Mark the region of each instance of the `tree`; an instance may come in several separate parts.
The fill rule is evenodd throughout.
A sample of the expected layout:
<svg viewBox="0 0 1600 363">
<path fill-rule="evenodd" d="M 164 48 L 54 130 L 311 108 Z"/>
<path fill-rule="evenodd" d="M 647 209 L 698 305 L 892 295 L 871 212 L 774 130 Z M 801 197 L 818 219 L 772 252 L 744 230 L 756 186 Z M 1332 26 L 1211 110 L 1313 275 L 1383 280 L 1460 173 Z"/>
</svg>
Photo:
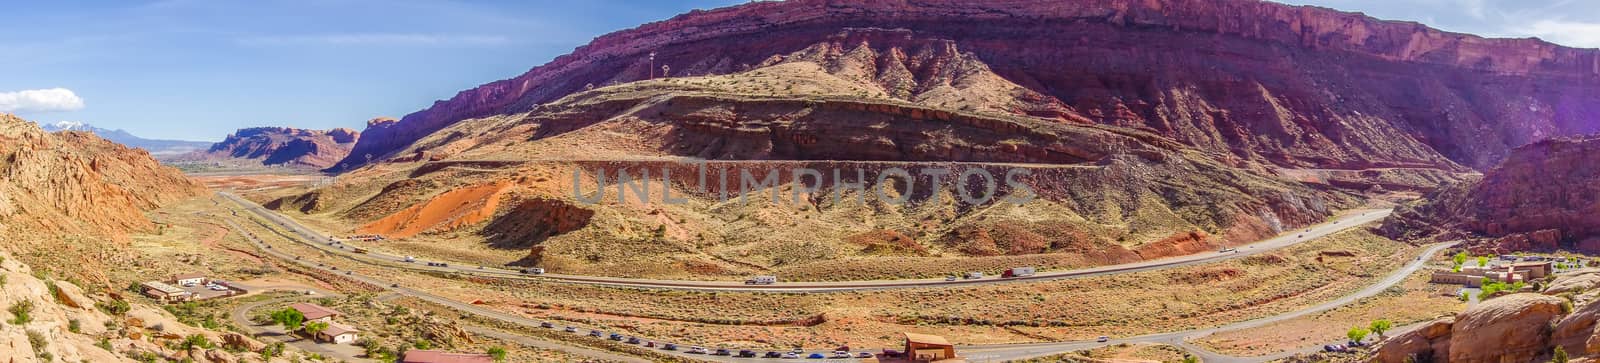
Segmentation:
<svg viewBox="0 0 1600 363">
<path fill-rule="evenodd" d="M 1386 319 L 1381 319 L 1372 321 L 1369 328 L 1371 332 L 1377 333 L 1380 337 L 1384 336 L 1384 333 L 1389 330 L 1392 326 L 1392 322 Z"/>
<path fill-rule="evenodd" d="M 1198 363 L 1198 358 L 1192 355 L 1190 355 L 1186 354 L 1181 362 L 1186 363 Z"/>
<path fill-rule="evenodd" d="M 304 329 L 309 335 L 315 336 L 319 333 L 326 330 L 328 328 L 329 324 L 325 322 L 320 322 L 314 321 L 305 324 Z"/>
<path fill-rule="evenodd" d="M 1476 259 L 1477 265 L 1480 267 L 1484 267 L 1488 266 L 1488 260 L 1489 260 L 1487 256 L 1478 256 Z"/>
<path fill-rule="evenodd" d="M 1552 360 L 1553 363 L 1568 363 L 1568 358 L 1567 354 L 1564 349 L 1561 345 L 1557 345 L 1554 349 Z"/>
<path fill-rule="evenodd" d="M 1468 257 L 1467 253 L 1463 251 L 1464 252 L 1459 252 L 1453 256 L 1453 260 L 1455 265 L 1460 265 L 1464 264 Z"/>
<path fill-rule="evenodd" d="M 181 344 L 184 350 L 189 350 L 196 347 L 207 349 L 211 348 L 212 344 L 204 335 L 198 334 L 191 334 L 193 335 L 186 336 Z"/>
<path fill-rule="evenodd" d="M 502 347 L 494 346 L 487 349 L 486 353 L 492 357 L 495 362 L 501 362 L 505 361 L 507 355 L 507 351 Z"/>
<path fill-rule="evenodd" d="M 426 350 L 432 348 L 432 341 L 425 339 L 419 339 L 413 343 L 413 347 L 420 350 Z"/>
<path fill-rule="evenodd" d="M 287 330 L 292 333 L 300 329 L 305 319 L 303 314 L 292 308 L 285 308 L 285 309 L 273 312 L 270 316 L 273 322 L 281 325 Z"/>
<path fill-rule="evenodd" d="M 1360 342 L 1370 333 L 1366 328 L 1358 327 L 1352 327 L 1347 333 L 1347 337 L 1354 342 Z"/>
</svg>

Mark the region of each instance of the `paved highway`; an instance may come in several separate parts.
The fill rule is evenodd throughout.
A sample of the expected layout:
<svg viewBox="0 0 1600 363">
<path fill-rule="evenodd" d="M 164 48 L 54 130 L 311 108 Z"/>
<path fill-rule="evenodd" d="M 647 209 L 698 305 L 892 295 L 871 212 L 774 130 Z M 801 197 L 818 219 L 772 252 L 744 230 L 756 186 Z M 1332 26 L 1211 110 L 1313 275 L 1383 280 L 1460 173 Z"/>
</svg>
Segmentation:
<svg viewBox="0 0 1600 363">
<path fill-rule="evenodd" d="M 415 270 L 425 270 L 495 276 L 507 278 L 528 279 L 615 286 L 711 291 L 820 292 L 959 286 L 1077 278 L 1163 269 L 1212 262 L 1258 254 L 1312 240 L 1384 218 L 1392 213 L 1392 209 L 1370 209 L 1346 213 L 1333 221 L 1293 231 L 1262 241 L 1237 247 L 1235 252 L 1222 252 L 1214 251 L 1176 257 L 1081 269 L 1041 272 L 1031 276 L 1011 278 L 990 278 L 970 280 L 920 279 L 814 282 L 783 282 L 767 285 L 747 285 L 740 281 L 702 281 L 646 279 L 556 274 L 529 275 L 513 270 L 446 261 L 450 267 L 428 266 L 423 260 L 407 264 L 401 256 L 374 251 L 356 253 L 353 247 L 337 243 L 329 236 L 306 227 L 298 222 L 230 193 L 218 192 L 220 196 L 234 202 L 247 210 L 300 236 L 313 247 L 362 262 Z"/>
<path fill-rule="evenodd" d="M 357 254 L 349 247 L 325 243 L 330 239 L 291 220 L 231 194 L 218 193 L 250 211 L 301 236 L 304 243 L 319 249 L 359 261 L 406 268 L 497 275 L 518 278 L 533 278 L 582 283 L 660 288 L 691 289 L 785 291 L 822 291 L 922 287 L 930 285 L 957 285 L 1081 277 L 1150 270 L 1210 262 L 1260 253 L 1293 245 L 1380 219 L 1389 214 L 1392 210 L 1371 210 L 1349 213 L 1336 220 L 1239 248 L 1237 252 L 1217 252 L 1130 264 L 1048 273 L 1026 278 L 980 281 L 910 280 L 896 281 L 866 281 L 827 283 L 791 283 L 767 286 L 748 286 L 733 282 L 716 282 L 599 278 L 580 276 L 547 275 L 528 277 L 513 271 L 483 268 L 429 266 L 400 262 L 399 257 L 375 253 Z M 1297 318 L 1345 305 L 1377 294 L 1399 283 L 1425 265 L 1426 261 L 1454 243 L 1431 246 L 1420 257 L 1376 283 L 1352 294 L 1298 311 L 1216 327 L 1114 339 L 1105 342 L 1083 341 L 960 346 L 960 353 L 970 361 L 985 362 L 1024 359 L 1124 343 L 1161 343 L 1182 347 L 1206 361 L 1214 363 L 1255 362 L 1284 357 L 1304 350 L 1259 357 L 1237 357 L 1219 354 L 1188 343 L 1187 339 L 1203 337 L 1217 332 L 1246 329 Z M 390 287 L 391 291 L 452 307 L 473 314 L 535 328 L 539 322 L 513 315 L 487 309 L 402 287 Z M 639 359 L 581 347 L 534 340 L 523 343 L 544 342 L 547 348 L 566 350 L 590 356 L 631 361 Z M 680 351 L 666 353 L 717 361 L 783 361 L 763 359 L 743 359 L 687 354 Z M 245 234 L 274 256 L 292 260 L 291 256 L 269 249 L 252 235 Z M 394 286 L 365 276 L 349 276 L 379 286 Z"/>
<path fill-rule="evenodd" d="M 1435 245 L 1425 250 L 1420 256 L 1376 283 L 1354 293 L 1304 309 L 1274 316 L 1234 323 L 1218 327 L 1114 339 L 1101 343 L 1089 341 L 1021 344 L 980 345 L 960 347 L 959 351 L 972 362 L 1000 361 L 1031 358 L 1124 343 L 1161 343 L 1184 347 L 1207 363 L 1256 362 L 1286 357 L 1295 352 L 1277 354 L 1260 357 L 1235 357 L 1215 353 L 1187 343 L 1187 339 L 1203 337 L 1215 333 L 1253 328 L 1297 318 L 1343 306 L 1380 293 L 1401 282 L 1426 265 L 1427 261 L 1439 252 L 1457 244 L 1453 242 Z"/>
</svg>

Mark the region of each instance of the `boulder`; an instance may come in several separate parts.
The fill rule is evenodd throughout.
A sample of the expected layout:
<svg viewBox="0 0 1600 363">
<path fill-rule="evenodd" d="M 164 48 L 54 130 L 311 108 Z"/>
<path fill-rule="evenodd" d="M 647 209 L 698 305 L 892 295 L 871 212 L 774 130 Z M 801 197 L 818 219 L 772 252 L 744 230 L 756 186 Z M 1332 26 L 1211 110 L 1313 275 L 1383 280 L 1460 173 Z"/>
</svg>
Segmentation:
<svg viewBox="0 0 1600 363">
<path fill-rule="evenodd" d="M 228 352 L 217 349 L 212 349 L 205 351 L 204 356 L 206 360 L 218 363 L 237 363 L 238 359 Z"/>
<path fill-rule="evenodd" d="M 1562 313 L 1563 298 L 1536 294 L 1511 294 L 1486 301 L 1460 314 L 1451 328 L 1448 361 L 1455 363 L 1469 363 L 1526 362 L 1548 351 L 1550 323 Z"/>
<path fill-rule="evenodd" d="M 1568 272 L 1559 276 L 1551 282 L 1544 292 L 1546 295 L 1555 295 L 1568 292 L 1574 292 L 1591 291 L 1600 286 L 1600 269 L 1590 268 L 1586 268 L 1580 270 Z"/>
<path fill-rule="evenodd" d="M 222 339 L 224 347 L 227 347 L 252 352 L 259 352 L 267 347 L 265 344 L 238 333 L 231 332 L 224 335 Z"/>
<path fill-rule="evenodd" d="M 56 298 L 64 305 L 74 308 L 85 309 L 93 306 L 93 301 L 87 297 L 79 287 L 70 283 L 59 281 L 54 281 L 56 288 Z"/>
<path fill-rule="evenodd" d="M 1600 316 L 1600 305 L 1592 302 L 1576 308 L 1571 313 L 1558 321 L 1551 330 L 1551 344 L 1563 346 L 1566 351 L 1573 353 L 1586 351 L 1586 343 L 1594 333 L 1596 323 Z"/>
<path fill-rule="evenodd" d="M 1434 321 L 1415 329 L 1404 332 L 1384 341 L 1378 346 L 1374 348 L 1375 352 L 1370 362 L 1387 363 L 1405 363 L 1409 357 L 1414 361 L 1442 361 L 1449 356 L 1450 333 L 1455 320 L 1452 316 Z"/>
</svg>

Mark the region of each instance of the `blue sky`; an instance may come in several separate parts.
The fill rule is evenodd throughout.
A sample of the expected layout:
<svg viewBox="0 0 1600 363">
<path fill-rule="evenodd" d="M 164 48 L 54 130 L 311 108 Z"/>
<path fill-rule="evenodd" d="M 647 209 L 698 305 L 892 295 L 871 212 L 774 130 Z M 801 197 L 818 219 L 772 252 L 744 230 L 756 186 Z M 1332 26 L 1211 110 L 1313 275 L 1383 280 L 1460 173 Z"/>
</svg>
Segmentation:
<svg viewBox="0 0 1600 363">
<path fill-rule="evenodd" d="M 467 2 L 407 0 L 252 1 L 232 0 L 170 0 L 162 1 L 42 1 L 9 3 L 0 15 L 0 70 L 0 112 L 13 112 L 39 122 L 78 121 L 106 128 L 121 128 L 144 137 L 213 141 L 240 127 L 274 125 L 314 128 L 361 127 L 374 116 L 402 116 L 476 85 L 520 74 L 602 34 L 665 18 L 697 8 L 714 8 L 742 2 L 738 0 L 636 1 L 615 0 Z M 1512 1 L 1508 0 L 1284 0 L 1289 3 L 1318 5 L 1366 13 L 1383 18 L 1420 21 L 1447 30 L 1498 36 L 1535 36 L 1573 46 L 1600 47 L 1600 0 Z"/>
</svg>

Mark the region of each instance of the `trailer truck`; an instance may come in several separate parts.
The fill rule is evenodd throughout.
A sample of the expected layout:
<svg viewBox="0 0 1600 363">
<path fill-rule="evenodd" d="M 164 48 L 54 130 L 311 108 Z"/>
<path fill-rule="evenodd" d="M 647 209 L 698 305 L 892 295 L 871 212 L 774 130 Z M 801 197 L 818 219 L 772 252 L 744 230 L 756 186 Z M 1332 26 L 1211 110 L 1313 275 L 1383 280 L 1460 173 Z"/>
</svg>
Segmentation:
<svg viewBox="0 0 1600 363">
<path fill-rule="evenodd" d="M 1017 267 L 1003 271 L 1001 278 L 1009 278 L 1031 276 L 1035 274 L 1035 268 L 1031 267 Z"/>
</svg>

